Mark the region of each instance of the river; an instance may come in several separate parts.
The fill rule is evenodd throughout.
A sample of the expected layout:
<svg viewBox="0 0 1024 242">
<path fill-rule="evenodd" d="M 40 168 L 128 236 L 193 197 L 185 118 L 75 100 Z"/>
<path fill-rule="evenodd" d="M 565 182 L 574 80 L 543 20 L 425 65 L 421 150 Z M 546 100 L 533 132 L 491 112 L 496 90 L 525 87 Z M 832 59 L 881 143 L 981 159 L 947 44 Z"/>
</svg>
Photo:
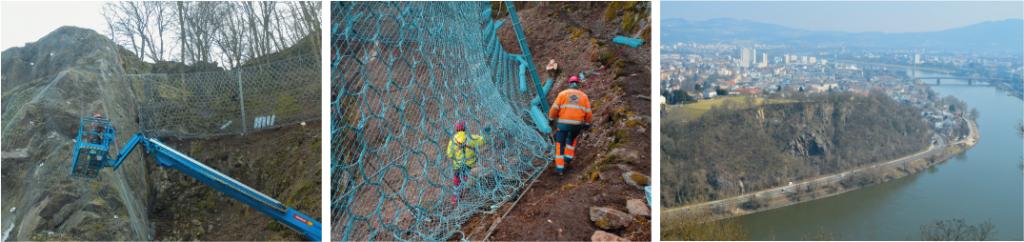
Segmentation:
<svg viewBox="0 0 1024 242">
<path fill-rule="evenodd" d="M 934 78 L 923 81 L 942 96 L 952 95 L 980 111 L 978 120 L 980 140 L 976 146 L 962 154 L 926 170 L 895 180 L 834 196 L 735 218 L 751 231 L 750 240 L 768 240 L 799 240 L 823 229 L 833 233 L 841 240 L 904 240 L 916 238 L 921 226 L 935 220 L 965 219 L 968 224 L 977 225 L 989 219 L 995 226 L 995 240 L 1024 240 L 1024 172 L 1020 168 L 1024 150 L 1024 142 L 1013 129 L 1016 122 L 1024 116 L 1024 103 L 1019 99 L 989 85 L 967 85 L 967 80 L 943 80 L 936 86 Z M 915 76 L 950 76 L 946 74 L 919 70 L 908 72 Z"/>
</svg>

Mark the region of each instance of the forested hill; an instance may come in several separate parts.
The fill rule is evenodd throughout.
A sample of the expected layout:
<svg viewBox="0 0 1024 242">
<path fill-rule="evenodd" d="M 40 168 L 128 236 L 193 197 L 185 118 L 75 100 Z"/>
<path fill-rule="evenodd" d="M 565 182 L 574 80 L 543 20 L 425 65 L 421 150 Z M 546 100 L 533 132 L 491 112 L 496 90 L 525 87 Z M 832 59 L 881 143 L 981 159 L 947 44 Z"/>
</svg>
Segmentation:
<svg viewBox="0 0 1024 242">
<path fill-rule="evenodd" d="M 929 130 L 916 109 L 899 103 L 879 91 L 871 91 L 867 97 L 850 93 L 831 93 L 811 96 L 795 102 L 779 102 L 773 99 L 761 104 L 753 102 L 735 103 L 725 102 L 693 120 L 680 120 L 679 115 L 666 115 L 662 120 L 661 157 L 662 205 L 670 207 L 685 205 L 693 202 L 715 200 L 738 195 L 745 191 L 757 191 L 826 174 L 836 174 L 846 170 L 902 157 L 925 149 L 929 140 Z"/>
</svg>

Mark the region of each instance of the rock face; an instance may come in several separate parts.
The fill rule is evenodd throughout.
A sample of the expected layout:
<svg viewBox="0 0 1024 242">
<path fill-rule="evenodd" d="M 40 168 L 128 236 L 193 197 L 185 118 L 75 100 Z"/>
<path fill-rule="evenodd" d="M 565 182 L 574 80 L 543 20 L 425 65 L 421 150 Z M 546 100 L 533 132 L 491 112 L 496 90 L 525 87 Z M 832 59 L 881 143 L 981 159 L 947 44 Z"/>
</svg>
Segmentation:
<svg viewBox="0 0 1024 242">
<path fill-rule="evenodd" d="M 624 228 L 634 221 L 633 217 L 621 211 L 612 208 L 604 207 L 590 207 L 590 220 L 598 227 L 602 229 L 609 230 Z"/>
<path fill-rule="evenodd" d="M 651 218 L 650 212 L 650 208 L 646 205 L 642 199 L 631 199 L 627 201 L 626 206 L 628 211 L 630 215 L 636 216 L 637 215 L 646 217 Z"/>
<path fill-rule="evenodd" d="M 649 177 L 640 173 L 631 171 L 622 174 L 622 178 L 626 183 L 639 189 L 643 189 L 643 187 L 649 185 Z"/>
<path fill-rule="evenodd" d="M 600 241 L 629 241 L 614 234 L 608 233 L 604 231 L 598 230 L 596 230 L 594 234 L 591 237 L 591 241 L 597 242 Z"/>
<path fill-rule="evenodd" d="M 5 214 L 1 226 L 5 229 L 13 227 L 9 238 L 17 240 L 50 240 L 61 236 L 81 240 L 148 240 L 145 222 L 148 189 L 144 177 L 145 162 L 136 151 L 117 171 L 103 172 L 96 178 L 73 178 L 70 174 L 72 148 L 77 137 L 81 117 L 100 113 L 116 127 L 117 137 L 115 144 L 125 144 L 138 129 L 135 119 L 135 108 L 131 101 L 121 62 L 131 60 L 120 56 L 121 52 L 128 53 L 107 38 L 93 30 L 66 26 L 57 29 L 35 42 L 28 43 L 23 47 L 13 47 L 2 52 L 2 118 L 3 154 L 2 207 L 7 209 L 11 207 L 26 208 Z M 7 156 L 10 151 L 19 151 L 17 155 Z"/>
</svg>

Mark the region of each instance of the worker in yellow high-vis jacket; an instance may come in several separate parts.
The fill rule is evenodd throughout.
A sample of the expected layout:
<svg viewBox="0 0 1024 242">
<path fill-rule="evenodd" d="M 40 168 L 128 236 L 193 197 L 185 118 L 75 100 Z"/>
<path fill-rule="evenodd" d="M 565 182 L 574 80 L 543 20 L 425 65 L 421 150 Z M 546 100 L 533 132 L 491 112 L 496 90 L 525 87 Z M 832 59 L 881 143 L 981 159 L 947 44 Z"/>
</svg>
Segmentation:
<svg viewBox="0 0 1024 242">
<path fill-rule="evenodd" d="M 455 133 L 448 145 L 446 154 L 451 159 L 453 164 L 454 182 L 456 193 L 453 197 L 452 204 L 458 204 L 460 185 L 465 182 L 468 182 L 468 174 L 477 165 L 477 149 L 481 146 L 487 144 L 486 138 L 479 135 L 471 135 L 466 133 L 465 129 L 466 123 L 459 119 L 454 126 Z"/>
</svg>

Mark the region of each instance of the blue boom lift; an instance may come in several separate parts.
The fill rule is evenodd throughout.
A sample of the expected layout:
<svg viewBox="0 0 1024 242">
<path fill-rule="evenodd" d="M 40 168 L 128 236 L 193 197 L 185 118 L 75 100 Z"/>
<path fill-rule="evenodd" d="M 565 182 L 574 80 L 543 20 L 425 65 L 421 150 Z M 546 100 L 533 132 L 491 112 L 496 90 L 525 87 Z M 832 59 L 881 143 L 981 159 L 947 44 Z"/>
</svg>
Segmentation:
<svg viewBox="0 0 1024 242">
<path fill-rule="evenodd" d="M 107 155 L 115 136 L 115 130 L 110 125 L 109 120 L 87 117 L 83 117 L 76 143 L 72 164 L 72 175 L 78 177 L 95 178 L 101 168 L 110 167 L 116 170 L 137 145 L 143 145 L 148 153 L 153 155 L 161 166 L 174 168 L 199 181 L 240 201 L 303 234 L 307 238 L 314 241 L 321 241 L 321 223 L 300 212 L 284 205 L 272 198 L 235 180 L 152 138 L 147 138 L 141 133 L 135 134 L 132 138 L 120 151 L 115 158 L 111 159 Z M 92 130 L 86 130 L 87 123 L 92 125 Z M 83 137 L 90 139 L 83 143 Z"/>
</svg>

